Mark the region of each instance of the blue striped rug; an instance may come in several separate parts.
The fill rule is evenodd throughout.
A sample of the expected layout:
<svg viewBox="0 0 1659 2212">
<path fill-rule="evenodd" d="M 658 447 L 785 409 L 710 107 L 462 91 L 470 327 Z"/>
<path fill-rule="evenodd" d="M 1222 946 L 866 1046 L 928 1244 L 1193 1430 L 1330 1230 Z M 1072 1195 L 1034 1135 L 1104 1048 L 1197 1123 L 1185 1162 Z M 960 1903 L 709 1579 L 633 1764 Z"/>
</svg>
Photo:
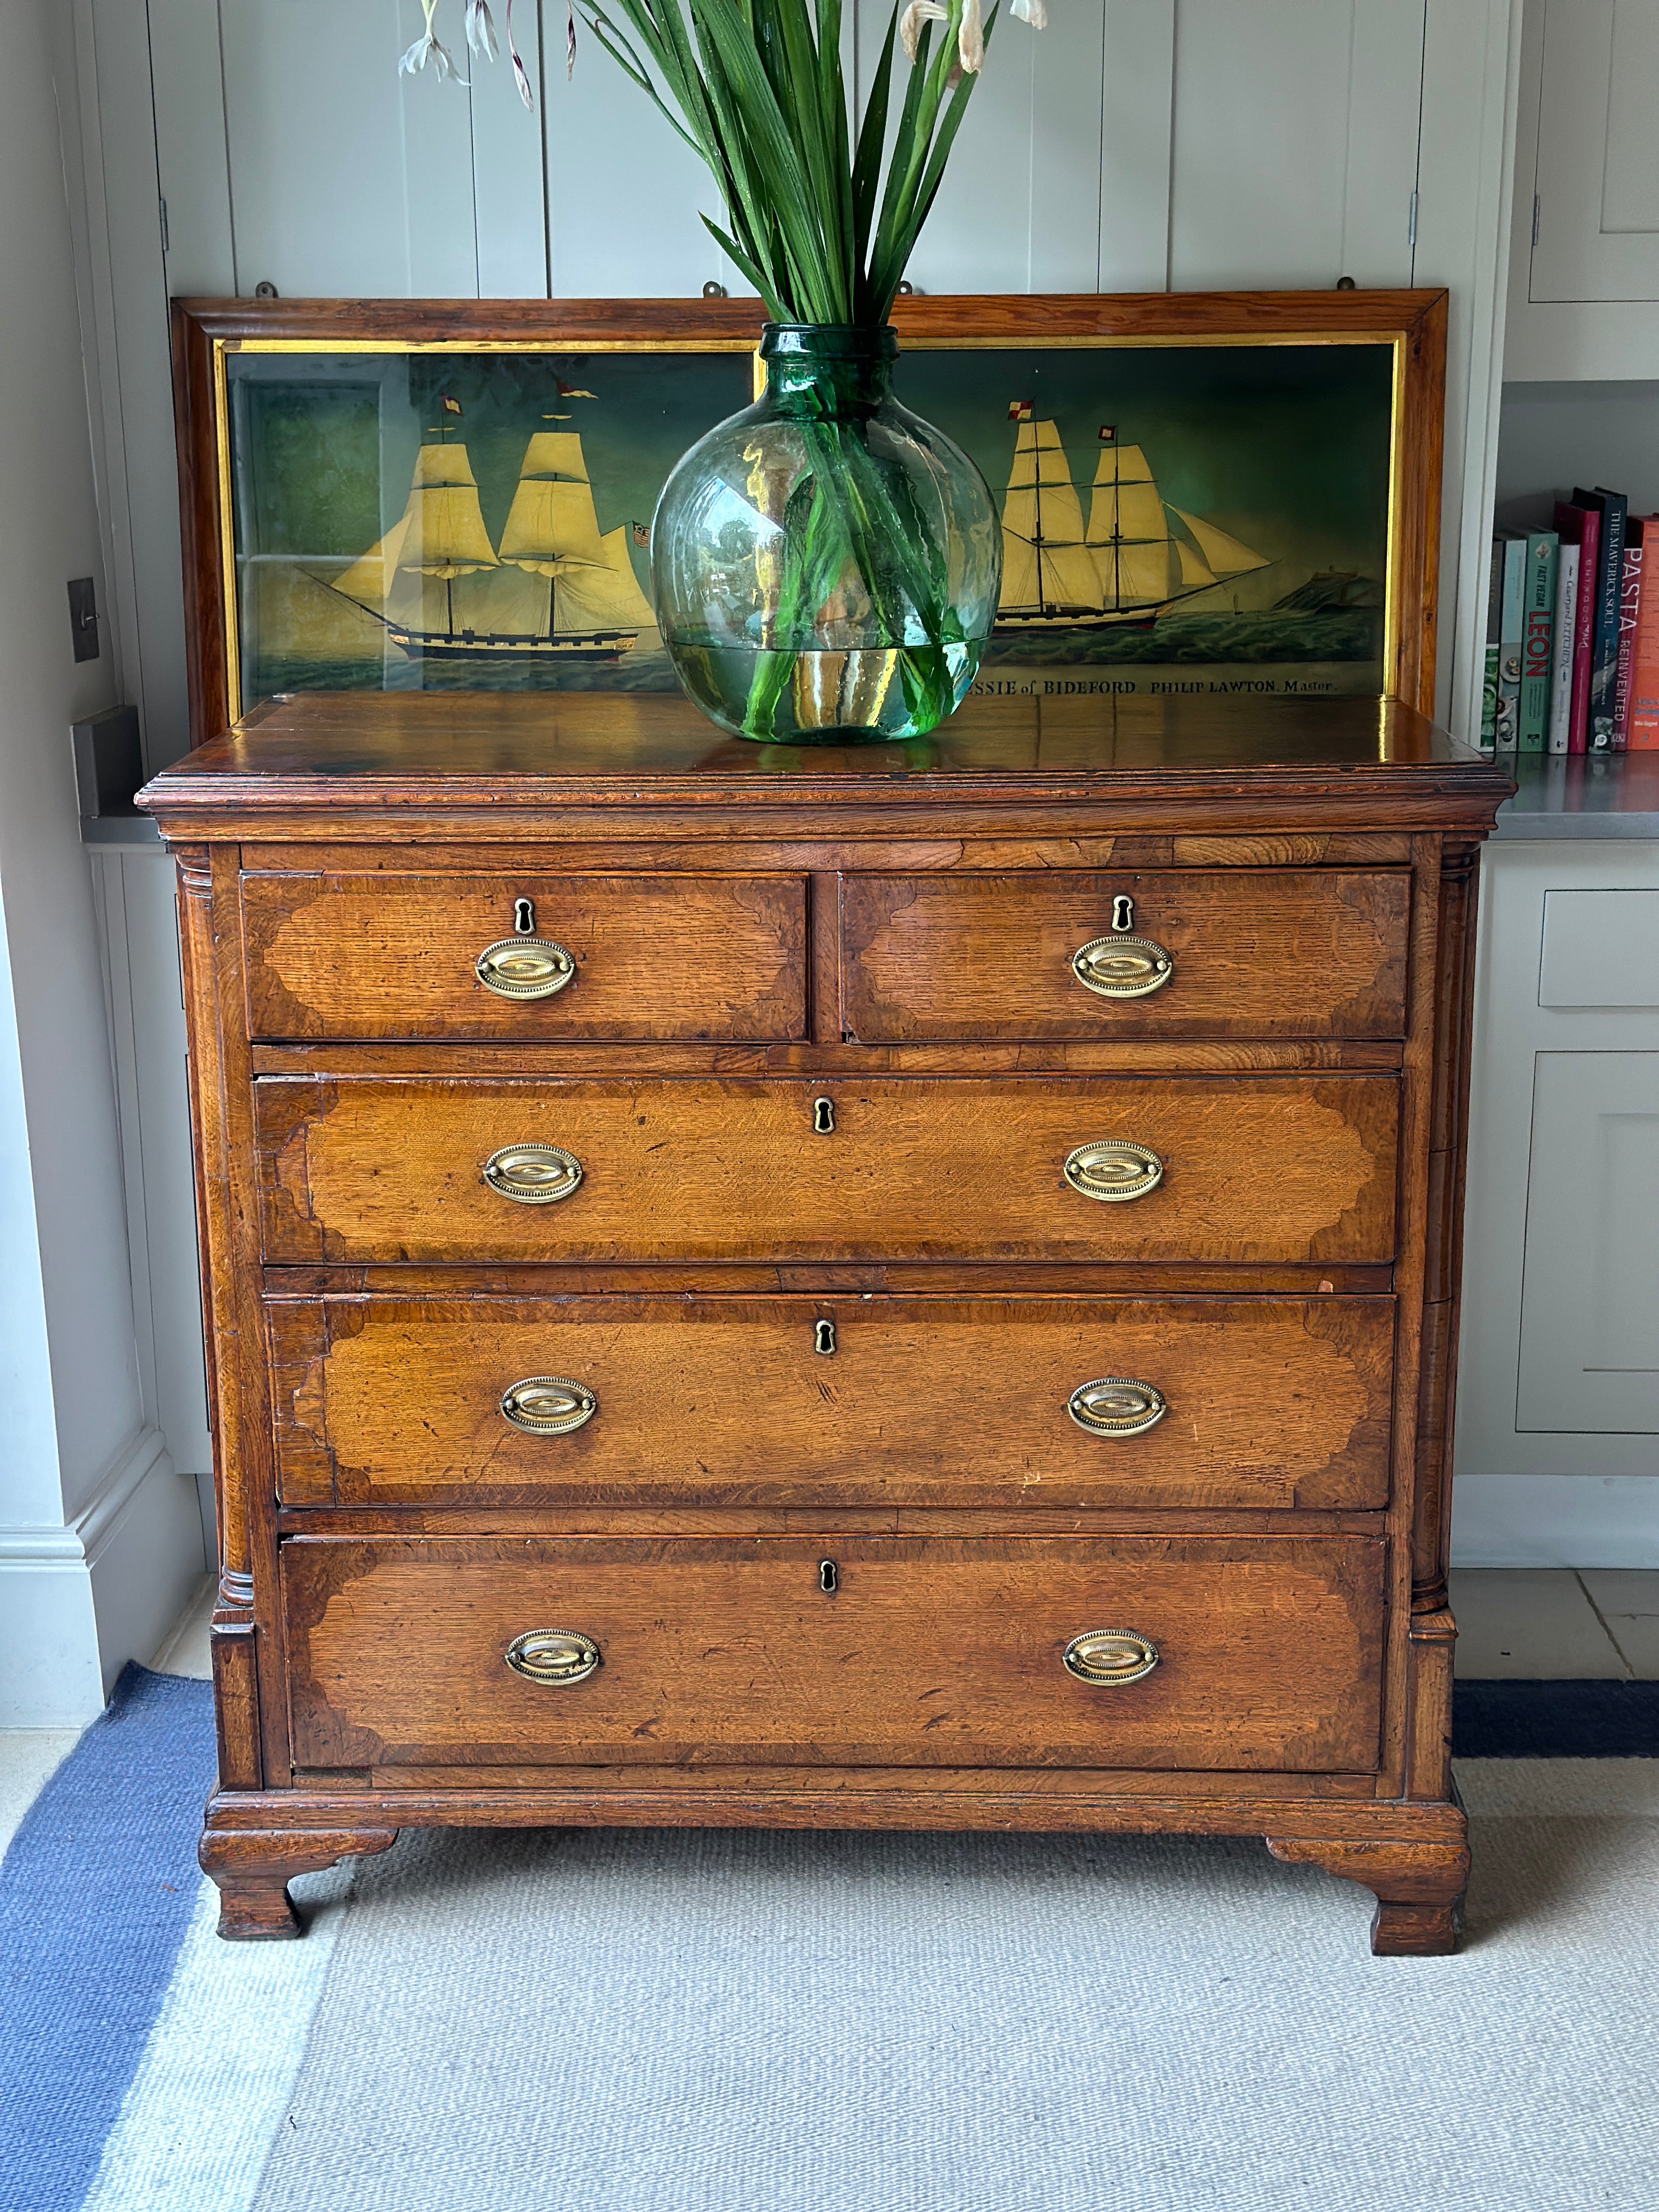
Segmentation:
<svg viewBox="0 0 1659 2212">
<path fill-rule="evenodd" d="M 209 1686 L 129 1668 L 111 1705 L 40 1794 L 0 1868 L 0 2212 L 435 2212 L 579 2203 L 599 2212 L 1097 2212 L 1133 2170 L 1141 2212 L 1279 2208 L 1310 2185 L 1295 2160 L 1346 2160 L 1343 2188 L 1321 2183 L 1322 2212 L 1410 2200 L 1432 2177 L 1400 2162 L 1413 2130 L 1378 2105 L 1372 2034 L 1395 2054 L 1392 2098 L 1422 2102 L 1423 2139 L 1465 2175 L 1491 2166 L 1467 2204 L 1515 2212 L 1504 2190 L 1536 2184 L 1555 2210 L 1659 2204 L 1659 2125 L 1628 2104 L 1654 2039 L 1620 1983 L 1659 1874 L 1659 1765 L 1626 1755 L 1650 1744 L 1651 1692 L 1623 1685 L 1458 1685 L 1459 1768 L 1477 1822 L 1472 1945 L 1463 1961 L 1368 1961 L 1364 1893 L 1224 1839 L 411 1834 L 386 1858 L 296 1881 L 310 1932 L 296 1945 L 223 1945 L 193 1853 L 215 1755 Z M 1231 2139 L 1148 2160 L 1203 2118 L 1185 2091 L 1213 2021 L 1245 2069 Z M 1542 2063 L 1566 1983 L 1595 2007 L 1602 2113 L 1586 2136 L 1579 2090 Z M 1071 2029 L 1048 2048 L 1050 2027 L 1109 2014 L 1115 1992 L 1141 2021 L 1106 2081 L 1072 2072 Z M 1427 2074 L 1385 2020 L 1395 1996 L 1447 2024 Z M 1492 2109 L 1465 2116 L 1456 2092 L 1462 2064 Z M 500 2019 L 541 2023 L 501 2043 Z M 1018 2057 L 996 2027 L 1020 2021 Z"/>
</svg>

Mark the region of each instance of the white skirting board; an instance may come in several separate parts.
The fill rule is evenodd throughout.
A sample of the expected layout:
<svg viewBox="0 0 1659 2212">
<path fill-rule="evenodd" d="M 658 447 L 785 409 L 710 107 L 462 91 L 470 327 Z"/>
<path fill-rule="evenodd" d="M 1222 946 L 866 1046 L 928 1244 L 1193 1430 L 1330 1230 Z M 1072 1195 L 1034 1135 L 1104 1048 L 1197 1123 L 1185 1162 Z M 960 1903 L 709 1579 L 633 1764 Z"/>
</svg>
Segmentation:
<svg viewBox="0 0 1659 2212">
<path fill-rule="evenodd" d="M 1634 1476 L 1499 1474 L 1460 1474 L 1453 1484 L 1452 1560 L 1455 1566 L 1659 1570 L 1659 1474 Z"/>
<path fill-rule="evenodd" d="M 203 1572 L 203 1534 L 196 1478 L 175 1473 L 159 1431 L 143 1431 L 118 1456 L 89 1506 L 70 1527 L 0 1528 L 0 1728 L 53 1728 L 81 1726 L 100 1713 L 109 1689 L 129 1658 L 147 1659 L 158 1646 Z"/>
</svg>

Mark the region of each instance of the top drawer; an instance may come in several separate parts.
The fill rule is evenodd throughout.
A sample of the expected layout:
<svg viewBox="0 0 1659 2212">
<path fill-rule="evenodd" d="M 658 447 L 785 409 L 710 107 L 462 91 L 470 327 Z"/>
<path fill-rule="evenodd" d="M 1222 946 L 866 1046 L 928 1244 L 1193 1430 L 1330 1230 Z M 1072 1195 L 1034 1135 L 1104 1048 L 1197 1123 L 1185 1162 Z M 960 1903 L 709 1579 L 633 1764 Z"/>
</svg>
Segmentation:
<svg viewBox="0 0 1659 2212">
<path fill-rule="evenodd" d="M 257 1039 L 658 1040 L 741 1039 L 788 1042 L 805 1036 L 805 897 L 801 878 L 726 877 L 506 877 L 340 872 L 246 874 L 241 887 L 250 1036 Z M 521 933 L 550 948 L 528 981 L 545 995 L 505 996 L 480 981 L 479 956 Z M 512 962 L 489 969 L 498 983 L 514 986 Z"/>
<path fill-rule="evenodd" d="M 1233 1037 L 1390 1037 L 1402 1036 L 1410 882 L 1407 872 L 1225 869 L 1204 872 L 927 877 L 849 876 L 842 885 L 843 1023 L 848 1034 L 866 1043 L 970 1038 Z M 1106 992 L 1085 984 L 1074 964 L 1085 948 L 1104 939 L 1096 960 L 1081 963 Z"/>
</svg>

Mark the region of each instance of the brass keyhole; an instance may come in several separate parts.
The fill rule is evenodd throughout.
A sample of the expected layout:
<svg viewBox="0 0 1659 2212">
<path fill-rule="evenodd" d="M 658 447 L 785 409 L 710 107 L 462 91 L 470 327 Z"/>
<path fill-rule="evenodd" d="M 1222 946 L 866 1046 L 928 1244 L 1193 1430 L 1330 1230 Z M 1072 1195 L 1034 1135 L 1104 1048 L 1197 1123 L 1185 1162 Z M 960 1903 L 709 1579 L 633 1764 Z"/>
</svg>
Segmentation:
<svg viewBox="0 0 1659 2212">
<path fill-rule="evenodd" d="M 518 897 L 514 902 L 514 930 L 516 934 L 533 935 L 536 929 L 535 914 L 533 901 L 527 897 Z"/>
<path fill-rule="evenodd" d="M 1134 904 L 1133 897 L 1126 895 L 1119 895 L 1114 898 L 1112 910 L 1112 928 L 1117 933 L 1129 933 L 1134 929 Z"/>
<path fill-rule="evenodd" d="M 813 1129 L 816 1133 L 832 1133 L 836 1128 L 834 1102 L 828 1097 L 819 1097 L 813 1100 Z"/>
<path fill-rule="evenodd" d="M 838 1588 L 838 1571 L 836 1564 L 833 1559 L 824 1559 L 820 1561 L 818 1569 L 819 1588 L 823 1594 L 834 1595 Z"/>
<path fill-rule="evenodd" d="M 814 1349 L 818 1354 L 833 1355 L 836 1349 L 836 1325 L 832 1320 L 820 1319 L 814 1323 Z"/>
</svg>

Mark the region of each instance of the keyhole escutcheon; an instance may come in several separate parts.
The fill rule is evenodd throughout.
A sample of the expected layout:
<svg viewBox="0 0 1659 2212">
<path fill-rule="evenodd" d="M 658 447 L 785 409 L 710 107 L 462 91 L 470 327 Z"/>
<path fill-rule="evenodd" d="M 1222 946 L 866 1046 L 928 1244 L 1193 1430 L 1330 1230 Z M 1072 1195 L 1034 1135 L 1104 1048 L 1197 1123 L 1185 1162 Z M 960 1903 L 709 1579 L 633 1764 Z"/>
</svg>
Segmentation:
<svg viewBox="0 0 1659 2212">
<path fill-rule="evenodd" d="M 514 933 L 524 935 L 534 935 L 536 927 L 533 900 L 528 897 L 519 897 L 514 901 Z"/>
<path fill-rule="evenodd" d="M 833 1355 L 836 1349 L 836 1325 L 831 1319 L 818 1319 L 814 1325 L 814 1348 L 816 1352 L 822 1355 Z"/>
<path fill-rule="evenodd" d="M 1112 927 L 1116 933 L 1132 933 L 1134 927 L 1134 902 L 1132 896 L 1118 895 L 1113 899 L 1112 915 Z"/>
<path fill-rule="evenodd" d="M 827 1097 L 818 1097 L 813 1100 L 813 1129 L 816 1133 L 832 1133 L 835 1129 L 835 1110 L 833 1100 Z"/>
<path fill-rule="evenodd" d="M 832 1595 L 836 1592 L 838 1586 L 838 1571 L 836 1564 L 833 1559 L 825 1559 L 819 1561 L 818 1571 L 819 1589 L 825 1594 Z"/>
</svg>

